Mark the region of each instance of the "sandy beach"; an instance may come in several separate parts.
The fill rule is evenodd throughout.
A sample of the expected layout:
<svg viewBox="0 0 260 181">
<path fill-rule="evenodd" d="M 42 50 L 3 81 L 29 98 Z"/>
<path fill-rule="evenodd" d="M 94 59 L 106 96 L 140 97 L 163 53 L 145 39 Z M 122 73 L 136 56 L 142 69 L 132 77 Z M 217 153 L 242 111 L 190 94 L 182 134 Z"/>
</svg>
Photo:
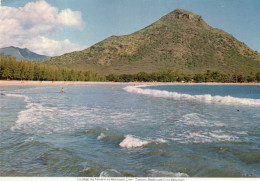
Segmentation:
<svg viewBox="0 0 260 181">
<path fill-rule="evenodd" d="M 71 81 L 15 81 L 17 80 L 11 81 L 7 81 L 1 80 L 0 82 L 0 86 L 30 86 L 35 85 L 39 86 L 50 85 L 78 85 L 95 84 L 121 84 L 123 83 L 109 82 L 89 82 Z"/>
<path fill-rule="evenodd" d="M 34 85 L 38 86 L 51 85 L 85 85 L 102 84 L 100 85 L 107 84 L 115 85 L 118 84 L 136 84 L 140 85 L 144 84 L 155 85 L 260 85 L 260 83 L 216 83 L 212 82 L 202 83 L 189 83 L 171 82 L 94 82 L 88 81 L 90 82 L 71 81 L 18 81 L 14 80 L 12 81 L 0 80 L 0 86 L 30 86 Z"/>
</svg>

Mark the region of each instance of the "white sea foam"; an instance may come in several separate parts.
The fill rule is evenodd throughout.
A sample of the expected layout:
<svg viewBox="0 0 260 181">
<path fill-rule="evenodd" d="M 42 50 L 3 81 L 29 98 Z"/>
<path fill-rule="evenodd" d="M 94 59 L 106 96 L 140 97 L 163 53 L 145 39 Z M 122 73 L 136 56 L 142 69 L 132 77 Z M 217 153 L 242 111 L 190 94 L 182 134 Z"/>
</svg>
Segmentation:
<svg viewBox="0 0 260 181">
<path fill-rule="evenodd" d="M 10 97 L 23 98 L 25 102 L 29 102 L 30 98 L 28 96 L 17 94 L 6 94 L 6 96 Z"/>
<path fill-rule="evenodd" d="M 235 141 L 239 138 L 238 137 L 229 135 L 227 134 L 221 134 L 209 133 L 209 135 L 213 138 L 214 138 L 215 141 Z"/>
<path fill-rule="evenodd" d="M 108 137 L 103 133 L 102 133 L 96 138 L 99 140 L 104 139 L 102 138 Z"/>
<path fill-rule="evenodd" d="M 99 176 L 100 177 L 123 177 L 123 175 L 121 173 L 114 169 L 108 169 L 106 170 L 101 172 Z"/>
<path fill-rule="evenodd" d="M 177 172 L 161 171 L 154 169 L 149 170 L 147 171 L 149 176 L 154 177 L 189 177 L 189 175 L 185 173 Z"/>
<path fill-rule="evenodd" d="M 201 115 L 197 113 L 189 113 L 191 114 L 187 114 L 183 115 L 182 119 L 181 119 L 177 122 L 180 123 L 187 125 L 192 125 L 199 126 L 203 125 L 204 126 L 208 126 L 208 123 L 209 121 L 205 119 L 203 119 L 202 115 Z"/>
<path fill-rule="evenodd" d="M 198 113 L 191 113 L 183 115 L 181 119 L 178 122 L 177 120 L 177 124 L 191 125 L 194 126 L 207 127 L 224 126 L 224 124 L 220 122 L 215 120 L 216 121 L 211 121 L 207 120 L 204 116 Z"/>
<path fill-rule="evenodd" d="M 132 148 L 141 147 L 146 145 L 150 143 L 149 141 L 143 140 L 139 138 L 135 137 L 131 135 L 127 135 L 123 141 L 120 144 L 119 143 L 120 147 L 125 148 L 129 148 L 127 149 Z"/>
<path fill-rule="evenodd" d="M 14 131 L 18 129 L 26 129 L 27 131 L 33 128 L 41 126 L 44 122 L 44 120 L 43 118 L 47 116 L 51 116 L 50 112 L 52 112 L 55 110 L 46 108 L 39 104 L 32 103 L 28 103 L 25 110 L 24 110 L 20 112 L 19 111 L 18 118 L 15 125 L 12 127 L 11 128 L 12 131 Z"/>
<path fill-rule="evenodd" d="M 158 144 L 162 143 L 166 143 L 169 141 L 166 141 L 166 140 L 162 138 L 152 139 L 153 138 L 142 139 L 132 135 L 126 135 L 124 140 L 119 144 L 121 146 L 119 147 L 126 148 L 133 148 L 142 147 L 148 144 L 153 143 Z"/>
<path fill-rule="evenodd" d="M 24 100 L 27 104 L 25 108 L 27 108 L 24 110 L 19 112 L 18 114 L 18 118 L 15 125 L 11 127 L 11 130 L 14 131 L 18 129 L 19 129 L 26 128 L 24 127 L 30 128 L 34 127 L 35 124 L 39 124 L 38 117 L 36 116 L 37 112 L 38 114 L 42 112 L 44 110 L 42 106 L 39 104 L 30 102 L 31 98 L 27 96 L 18 94 L 6 94 L 6 96 L 14 97 L 19 98 L 23 98 Z"/>
<path fill-rule="evenodd" d="M 121 113 L 125 118 L 126 119 L 118 118 L 110 118 L 110 114 L 114 113 L 114 109 L 103 109 L 101 112 L 102 107 L 95 107 L 93 108 L 85 106 L 75 106 L 71 105 L 69 109 L 66 107 L 56 106 L 58 107 L 49 106 L 45 104 L 47 100 L 37 102 L 37 98 L 34 102 L 32 98 L 26 96 L 15 94 L 11 94 L 7 96 L 17 97 L 26 99 L 26 109 L 19 112 L 17 121 L 11 128 L 12 131 L 21 131 L 25 132 L 29 134 L 32 133 L 49 134 L 55 132 L 66 132 L 71 131 L 85 127 L 89 124 L 100 124 L 108 120 L 111 122 L 115 122 L 119 124 L 130 118 L 123 112 Z M 100 135 L 97 139 L 103 139 L 105 135 Z M 108 132 L 108 127 L 104 130 Z M 117 114 L 119 115 L 120 113 L 118 110 Z"/>
<path fill-rule="evenodd" d="M 81 171 L 86 172 L 92 169 L 91 168 L 91 167 L 86 167 L 88 168 L 85 168 Z"/>
<path fill-rule="evenodd" d="M 186 134 L 186 138 L 187 142 L 188 140 L 194 143 L 202 143 L 213 142 L 213 139 L 209 136 L 205 135 L 205 133 L 197 132 L 199 133 L 192 133 Z M 184 141 L 185 143 L 185 140 Z"/>
<path fill-rule="evenodd" d="M 28 138 L 23 142 L 30 142 L 34 141 L 34 137 L 30 137 Z"/>
<path fill-rule="evenodd" d="M 245 131 L 237 131 L 239 132 L 233 131 L 233 133 L 240 135 L 247 135 L 249 133 Z"/>
<path fill-rule="evenodd" d="M 214 132 L 216 131 L 209 132 L 205 132 L 202 131 L 198 132 L 185 132 L 180 134 L 176 134 L 174 137 L 170 138 L 169 139 L 173 140 L 179 143 L 185 143 L 183 144 L 192 143 L 204 143 L 221 142 L 230 142 L 230 141 L 234 142 L 239 140 L 240 139 L 236 136 L 232 135 L 222 132 Z"/>
<path fill-rule="evenodd" d="M 167 143 L 167 141 L 166 140 L 161 138 L 157 138 L 156 141 L 156 143 Z"/>
<path fill-rule="evenodd" d="M 230 104 L 235 104 L 251 106 L 260 106 L 260 99 L 239 98 L 238 98 L 230 96 L 213 96 L 209 94 L 201 95 L 195 95 L 183 94 L 175 92 L 171 92 L 159 90 L 145 89 L 140 88 L 145 86 L 128 86 L 123 89 L 127 91 L 127 92 L 140 94 L 154 96 L 154 97 L 171 98 L 175 100 L 192 100 L 202 102 L 211 103 Z"/>
</svg>

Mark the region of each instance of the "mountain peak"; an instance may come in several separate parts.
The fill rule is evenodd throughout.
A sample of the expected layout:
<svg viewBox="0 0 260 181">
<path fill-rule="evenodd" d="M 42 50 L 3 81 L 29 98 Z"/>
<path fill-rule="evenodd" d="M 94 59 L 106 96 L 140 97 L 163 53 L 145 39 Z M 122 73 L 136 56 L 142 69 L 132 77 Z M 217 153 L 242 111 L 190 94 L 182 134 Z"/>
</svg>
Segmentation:
<svg viewBox="0 0 260 181">
<path fill-rule="evenodd" d="M 178 69 L 187 73 L 200 73 L 209 70 L 219 71 L 225 73 L 241 73 L 258 72 L 260 68 L 260 54 L 252 50 L 244 44 L 236 39 L 231 35 L 221 30 L 211 27 L 198 15 L 188 11 L 180 9 L 176 9 L 152 24 L 134 33 L 122 36 L 112 36 L 82 51 L 74 52 L 52 58 L 46 62 L 46 64 L 71 68 L 84 69 L 93 69 L 102 74 L 107 74 L 112 73 L 123 74 L 143 72 L 153 72 L 165 70 L 174 70 Z"/>
<path fill-rule="evenodd" d="M 168 20 L 171 19 L 169 20 L 175 19 L 182 20 L 197 21 L 201 21 L 202 19 L 202 17 L 191 12 L 181 9 L 177 9 L 173 11 L 163 17 L 164 20 Z"/>
</svg>

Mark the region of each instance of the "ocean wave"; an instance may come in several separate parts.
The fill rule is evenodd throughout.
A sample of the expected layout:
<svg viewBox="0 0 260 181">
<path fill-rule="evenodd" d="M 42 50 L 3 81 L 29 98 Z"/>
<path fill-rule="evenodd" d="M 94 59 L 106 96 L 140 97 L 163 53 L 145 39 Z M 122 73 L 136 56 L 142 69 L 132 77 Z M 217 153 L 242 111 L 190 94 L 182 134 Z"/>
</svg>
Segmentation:
<svg viewBox="0 0 260 181">
<path fill-rule="evenodd" d="M 100 175 L 101 171 L 99 168 L 91 167 L 86 167 L 88 168 L 84 168 L 79 175 L 82 176 L 87 177 L 85 176 L 90 177 L 96 177 Z"/>
<path fill-rule="evenodd" d="M 54 132 L 66 132 L 71 131 L 74 129 L 76 129 L 81 126 L 81 122 L 77 123 L 73 122 L 75 120 L 72 120 L 70 116 L 68 119 L 63 119 L 67 116 L 62 109 L 63 108 L 44 106 L 43 104 L 33 101 L 30 97 L 21 95 L 12 94 L 7 96 L 19 97 L 24 98 L 26 103 L 25 109 L 19 112 L 18 115 L 17 119 L 14 125 L 10 128 L 13 132 L 17 131 L 21 131 L 27 134 L 36 134 L 34 133 L 43 134 L 50 134 Z M 71 119 L 70 122 L 66 120 Z M 66 112 L 70 112 L 69 110 Z"/>
<path fill-rule="evenodd" d="M 238 140 L 238 137 L 233 135 L 225 134 L 217 134 L 213 132 L 209 133 L 209 135 L 213 138 L 214 138 L 215 141 L 223 141 L 221 142 L 226 141 L 224 142 L 228 141 L 226 142 L 234 141 Z"/>
<path fill-rule="evenodd" d="M 89 135 L 90 137 L 95 138 L 98 140 L 111 144 L 113 144 L 117 145 L 125 138 L 124 135 L 119 132 L 115 130 L 111 130 L 107 128 L 96 127 L 94 128 L 93 128 L 85 130 L 85 134 Z"/>
<path fill-rule="evenodd" d="M 209 127 L 224 126 L 224 124 L 219 121 L 210 121 L 207 119 L 206 119 L 204 115 L 197 113 L 191 113 L 183 115 L 181 119 L 175 122 L 178 124 L 181 124 L 186 125 L 200 127 Z"/>
<path fill-rule="evenodd" d="M 178 142 L 179 143 L 187 144 L 190 143 L 204 143 L 223 142 L 238 142 L 240 138 L 235 135 L 231 135 L 227 133 L 221 132 L 218 129 L 217 131 L 205 132 L 201 131 L 197 132 L 193 132 L 187 131 L 183 133 L 179 134 L 177 134 L 173 137 L 168 139 Z"/>
<path fill-rule="evenodd" d="M 141 147 L 146 145 L 150 143 L 149 141 L 143 140 L 139 138 L 135 137 L 131 135 L 127 135 L 123 141 L 119 144 L 121 146 L 119 147 L 126 148 L 132 148 Z"/>
<path fill-rule="evenodd" d="M 201 95 L 197 95 L 183 94 L 175 92 L 171 92 L 159 90 L 145 89 L 140 88 L 142 87 L 146 87 L 142 85 L 143 86 L 128 86 L 124 88 L 124 90 L 131 93 L 135 93 L 140 94 L 154 96 L 154 97 L 171 98 L 175 100 L 192 100 L 202 102 L 211 103 L 230 104 L 235 104 L 251 106 L 260 106 L 260 99 L 240 98 L 238 98 L 230 96 L 213 96 L 209 94 Z"/>
<path fill-rule="evenodd" d="M 30 142 L 34 141 L 34 137 L 29 137 L 25 140 L 23 141 L 25 142 Z"/>
<path fill-rule="evenodd" d="M 51 113 L 56 111 L 53 109 L 49 109 L 45 107 L 44 108 L 41 104 L 33 103 L 28 103 L 25 110 L 19 112 L 18 114 L 18 118 L 15 125 L 12 127 L 11 128 L 12 131 L 23 129 L 27 130 L 28 131 L 33 130 L 38 127 L 38 129 L 43 123 L 44 125 L 44 119 L 42 118 L 50 117 L 52 116 Z M 37 130 L 41 131 L 39 129 Z M 40 129 L 43 130 L 45 129 Z"/>
<path fill-rule="evenodd" d="M 99 176 L 100 177 L 123 177 L 123 175 L 121 173 L 114 169 L 109 169 L 102 171 Z"/>
<path fill-rule="evenodd" d="M 110 130 L 108 128 L 96 127 L 94 128 L 93 128 L 85 130 L 86 135 L 87 134 L 90 134 L 95 136 L 100 135 L 103 133 L 104 134 L 103 132 L 106 132 Z"/>
<path fill-rule="evenodd" d="M 39 101 L 37 102 L 31 98 L 25 96 L 19 95 L 9 95 L 27 99 L 25 109 L 20 111 L 14 126 L 11 127 L 11 131 L 22 131 L 28 133 L 44 133 L 49 134 L 55 132 L 71 132 L 75 130 L 84 128 L 88 125 L 94 126 L 98 126 L 104 123 L 108 120 L 113 123 L 115 122 L 118 124 L 124 123 L 124 119 L 110 119 L 110 114 L 114 111 L 111 109 L 93 108 L 85 106 L 70 106 L 70 108 L 59 106 L 51 106 L 43 101 Z M 107 128 L 101 129 L 92 129 L 84 131 L 96 138 L 102 133 L 107 136 L 106 141 L 114 142 L 119 143 L 124 136 L 123 134 L 119 135 L 116 132 L 112 133 Z M 104 139 L 104 137 L 99 137 L 99 139 Z"/>
<path fill-rule="evenodd" d="M 103 133 L 102 133 L 96 138 L 99 140 L 100 140 L 106 137 L 107 136 Z"/>
<path fill-rule="evenodd" d="M 4 95 L 10 97 L 23 98 L 26 103 L 28 103 L 30 99 L 28 96 L 17 94 L 6 94 Z"/>
<path fill-rule="evenodd" d="M 6 96 L 18 98 L 23 98 L 25 103 L 27 103 L 27 105 L 25 107 L 26 109 L 19 112 L 18 114 L 18 118 L 15 125 L 11 127 L 11 131 L 14 131 L 22 129 L 26 129 L 27 131 L 33 128 L 37 125 L 40 124 L 40 118 L 42 115 L 42 113 L 46 111 L 44 107 L 40 104 L 31 102 L 31 98 L 27 96 L 18 94 L 6 94 Z"/>
<path fill-rule="evenodd" d="M 189 175 L 185 173 L 177 172 L 161 171 L 153 169 L 147 171 L 148 175 L 148 176 L 155 177 L 189 177 Z"/>
<path fill-rule="evenodd" d="M 124 140 L 119 144 L 120 147 L 129 149 L 132 148 L 136 148 L 145 146 L 152 143 L 158 144 L 161 143 L 167 143 L 167 141 L 161 138 L 155 139 L 156 140 L 148 139 L 142 139 L 132 135 L 126 135 Z"/>
<path fill-rule="evenodd" d="M 161 138 L 157 138 L 155 142 L 156 143 L 167 143 L 167 141 Z"/>
</svg>

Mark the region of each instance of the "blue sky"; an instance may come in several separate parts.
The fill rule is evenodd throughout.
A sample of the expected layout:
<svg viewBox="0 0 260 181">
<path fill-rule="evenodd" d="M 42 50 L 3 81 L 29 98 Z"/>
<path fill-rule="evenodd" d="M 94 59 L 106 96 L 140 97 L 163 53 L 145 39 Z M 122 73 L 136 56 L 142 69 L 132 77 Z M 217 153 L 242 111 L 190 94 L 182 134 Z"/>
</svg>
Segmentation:
<svg viewBox="0 0 260 181">
<path fill-rule="evenodd" d="M 0 12 L 7 14 L 4 18 L 15 19 L 16 23 L 9 21 L 11 27 L 25 31 L 22 35 L 16 32 L 12 33 L 8 28 L 2 35 L 5 43 L 0 43 L 0 47 L 14 45 L 28 48 L 38 53 L 52 55 L 58 55 L 75 50 L 84 49 L 112 35 L 123 35 L 132 33 L 152 23 L 168 13 L 178 8 L 184 9 L 200 15 L 210 26 L 221 29 L 231 34 L 239 40 L 245 43 L 251 48 L 260 52 L 260 0 L 39 0 L 2 0 Z M 55 19 L 49 19 L 45 17 L 39 17 L 50 13 L 49 17 L 54 15 Z M 18 17 L 13 16 L 15 10 L 22 14 Z M 40 11 L 41 7 L 46 7 L 47 10 Z M 26 33 L 29 29 L 32 37 Z M 36 4 L 27 5 L 32 1 Z M 22 19 L 23 15 L 27 18 Z M 42 25 L 41 20 L 44 18 Z M 70 18 L 70 22 L 66 21 Z M 13 24 L 17 24 L 18 28 Z"/>
</svg>

